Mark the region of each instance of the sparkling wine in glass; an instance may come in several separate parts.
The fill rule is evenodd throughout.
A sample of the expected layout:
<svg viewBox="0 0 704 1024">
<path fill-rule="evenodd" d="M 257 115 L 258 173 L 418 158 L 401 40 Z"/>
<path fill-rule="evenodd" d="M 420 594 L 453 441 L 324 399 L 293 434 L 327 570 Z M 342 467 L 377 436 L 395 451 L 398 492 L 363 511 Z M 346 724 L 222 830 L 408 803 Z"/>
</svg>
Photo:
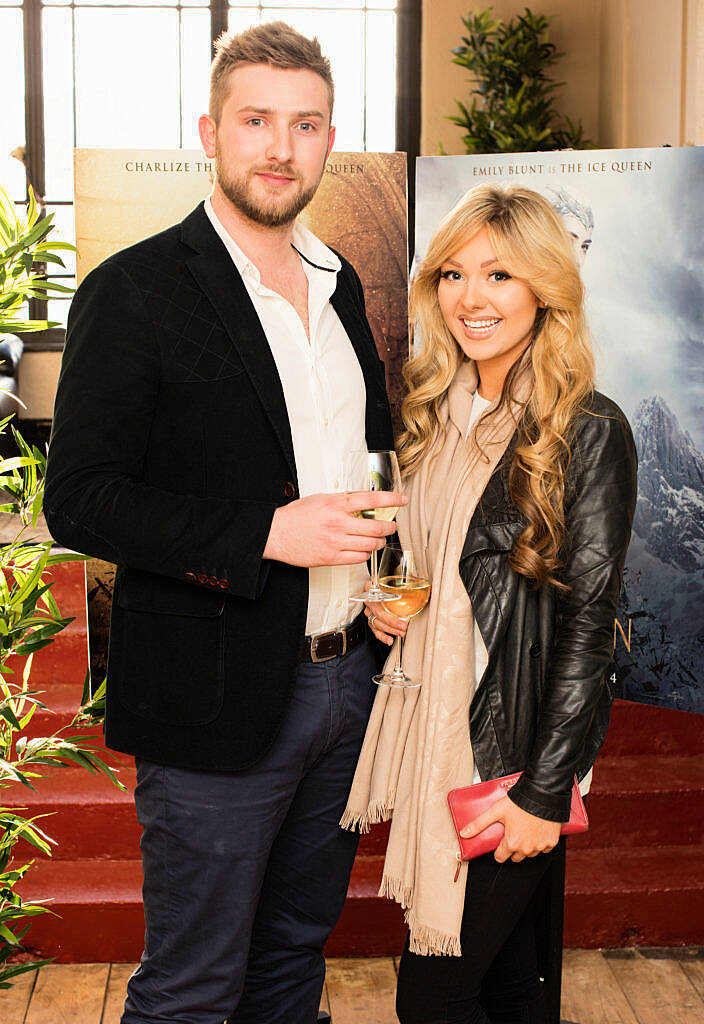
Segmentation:
<svg viewBox="0 0 704 1024">
<path fill-rule="evenodd" d="M 348 491 L 378 491 L 401 492 L 401 478 L 396 453 L 392 450 L 370 451 L 365 450 L 350 452 L 346 461 L 345 477 Z M 377 549 L 371 551 L 371 588 L 363 593 L 351 596 L 350 600 L 362 602 L 388 600 L 397 600 L 389 593 L 379 589 Z M 366 509 L 356 513 L 357 517 L 379 521 L 390 522 L 394 520 L 398 511 L 398 506 L 391 506 Z"/>
<path fill-rule="evenodd" d="M 382 554 L 379 576 L 380 588 L 385 595 L 382 603 L 385 609 L 391 600 L 389 611 L 398 618 L 408 621 L 423 610 L 430 598 L 431 584 L 427 578 L 415 574 L 414 569 L 412 552 L 393 545 L 387 545 Z M 373 677 L 375 684 L 397 687 L 419 687 L 422 681 L 408 677 L 403 668 L 403 649 L 404 637 L 399 636 L 396 648 L 395 663 L 393 668 Z"/>
</svg>

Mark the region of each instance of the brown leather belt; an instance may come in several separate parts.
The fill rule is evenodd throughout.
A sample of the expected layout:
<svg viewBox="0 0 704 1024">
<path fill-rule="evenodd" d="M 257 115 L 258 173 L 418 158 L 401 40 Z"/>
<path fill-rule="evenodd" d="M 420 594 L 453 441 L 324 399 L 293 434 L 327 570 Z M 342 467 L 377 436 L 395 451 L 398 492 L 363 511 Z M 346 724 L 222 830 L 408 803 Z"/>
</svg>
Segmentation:
<svg viewBox="0 0 704 1024">
<path fill-rule="evenodd" d="M 362 612 L 349 626 L 336 630 L 311 636 L 306 636 L 302 654 L 301 661 L 317 663 L 324 662 L 348 653 L 364 641 L 367 635 L 366 618 Z"/>
</svg>

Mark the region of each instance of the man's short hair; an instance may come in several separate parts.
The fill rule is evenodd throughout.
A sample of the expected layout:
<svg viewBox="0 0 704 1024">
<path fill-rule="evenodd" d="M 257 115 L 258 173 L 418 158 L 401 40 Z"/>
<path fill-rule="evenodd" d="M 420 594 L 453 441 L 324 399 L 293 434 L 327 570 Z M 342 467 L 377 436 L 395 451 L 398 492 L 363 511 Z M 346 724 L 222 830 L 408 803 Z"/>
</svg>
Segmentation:
<svg viewBox="0 0 704 1024">
<path fill-rule="evenodd" d="M 230 72 L 239 66 L 263 64 L 282 69 L 300 69 L 311 70 L 320 76 L 327 84 L 331 119 L 334 100 L 334 87 L 330 62 L 323 54 L 317 37 L 307 38 L 282 20 L 255 26 L 235 35 L 223 32 L 215 43 L 215 57 L 211 63 L 209 113 L 217 125 L 229 90 L 228 84 Z"/>
</svg>

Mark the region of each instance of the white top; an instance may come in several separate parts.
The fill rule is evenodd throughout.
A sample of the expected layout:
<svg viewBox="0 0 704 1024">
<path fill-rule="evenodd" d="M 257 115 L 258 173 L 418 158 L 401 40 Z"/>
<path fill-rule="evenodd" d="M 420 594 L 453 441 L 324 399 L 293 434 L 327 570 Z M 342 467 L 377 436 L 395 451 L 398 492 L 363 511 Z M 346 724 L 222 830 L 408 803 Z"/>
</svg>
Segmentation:
<svg viewBox="0 0 704 1024">
<path fill-rule="evenodd" d="M 491 404 L 490 400 L 482 397 L 477 390 L 474 394 L 466 434 L 467 438 L 474 425 L 481 415 Z"/>
<path fill-rule="evenodd" d="M 475 685 L 478 686 L 488 664 L 488 653 L 478 626 L 475 619 L 474 630 L 475 662 Z M 491 405 L 491 401 L 480 396 L 478 390 L 474 393 L 466 434 L 467 438 L 474 425 L 484 411 Z M 473 784 L 482 781 L 475 765 L 473 780 Z"/>
<path fill-rule="evenodd" d="M 293 242 L 308 280 L 309 341 L 301 319 L 287 300 L 262 284 L 259 271 L 221 224 L 207 197 L 204 210 L 227 249 L 247 289 L 271 349 L 282 384 L 291 431 L 300 496 L 345 491 L 344 460 L 348 452 L 366 449 L 365 425 L 366 391 L 361 367 L 345 330 L 330 302 L 341 263 L 334 253 L 297 221 L 293 230 Z M 363 591 L 368 575 L 366 563 L 350 566 L 316 567 L 309 570 L 309 593 L 306 634 L 328 631 L 353 621 L 361 607 L 349 601 L 350 595 Z"/>
</svg>

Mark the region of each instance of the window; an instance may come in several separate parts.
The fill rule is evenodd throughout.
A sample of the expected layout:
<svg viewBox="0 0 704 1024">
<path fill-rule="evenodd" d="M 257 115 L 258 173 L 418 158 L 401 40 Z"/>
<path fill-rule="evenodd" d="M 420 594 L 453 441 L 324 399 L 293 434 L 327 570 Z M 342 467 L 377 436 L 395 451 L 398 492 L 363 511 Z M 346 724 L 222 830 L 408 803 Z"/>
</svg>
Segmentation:
<svg viewBox="0 0 704 1024">
<path fill-rule="evenodd" d="M 405 150 L 415 157 L 418 145 L 420 0 L 240 0 L 232 6 L 221 0 L 0 0 L 0 36 L 3 40 L 5 96 L 0 134 L 0 181 L 9 186 L 16 202 L 25 199 L 25 170 L 10 154 L 26 143 L 27 176 L 46 203 L 64 240 L 73 240 L 73 147 L 168 148 L 198 148 L 197 115 L 207 108 L 208 73 L 212 41 L 224 28 L 235 32 L 261 22 L 284 19 L 305 34 L 317 36 L 330 59 L 336 83 L 336 150 Z M 32 302 L 31 315 L 65 323 L 69 300 L 51 299 L 48 304 Z M 62 343 L 62 330 L 25 337 L 26 344 Z M 63 276 L 73 281 L 76 269 L 72 261 Z"/>
</svg>

